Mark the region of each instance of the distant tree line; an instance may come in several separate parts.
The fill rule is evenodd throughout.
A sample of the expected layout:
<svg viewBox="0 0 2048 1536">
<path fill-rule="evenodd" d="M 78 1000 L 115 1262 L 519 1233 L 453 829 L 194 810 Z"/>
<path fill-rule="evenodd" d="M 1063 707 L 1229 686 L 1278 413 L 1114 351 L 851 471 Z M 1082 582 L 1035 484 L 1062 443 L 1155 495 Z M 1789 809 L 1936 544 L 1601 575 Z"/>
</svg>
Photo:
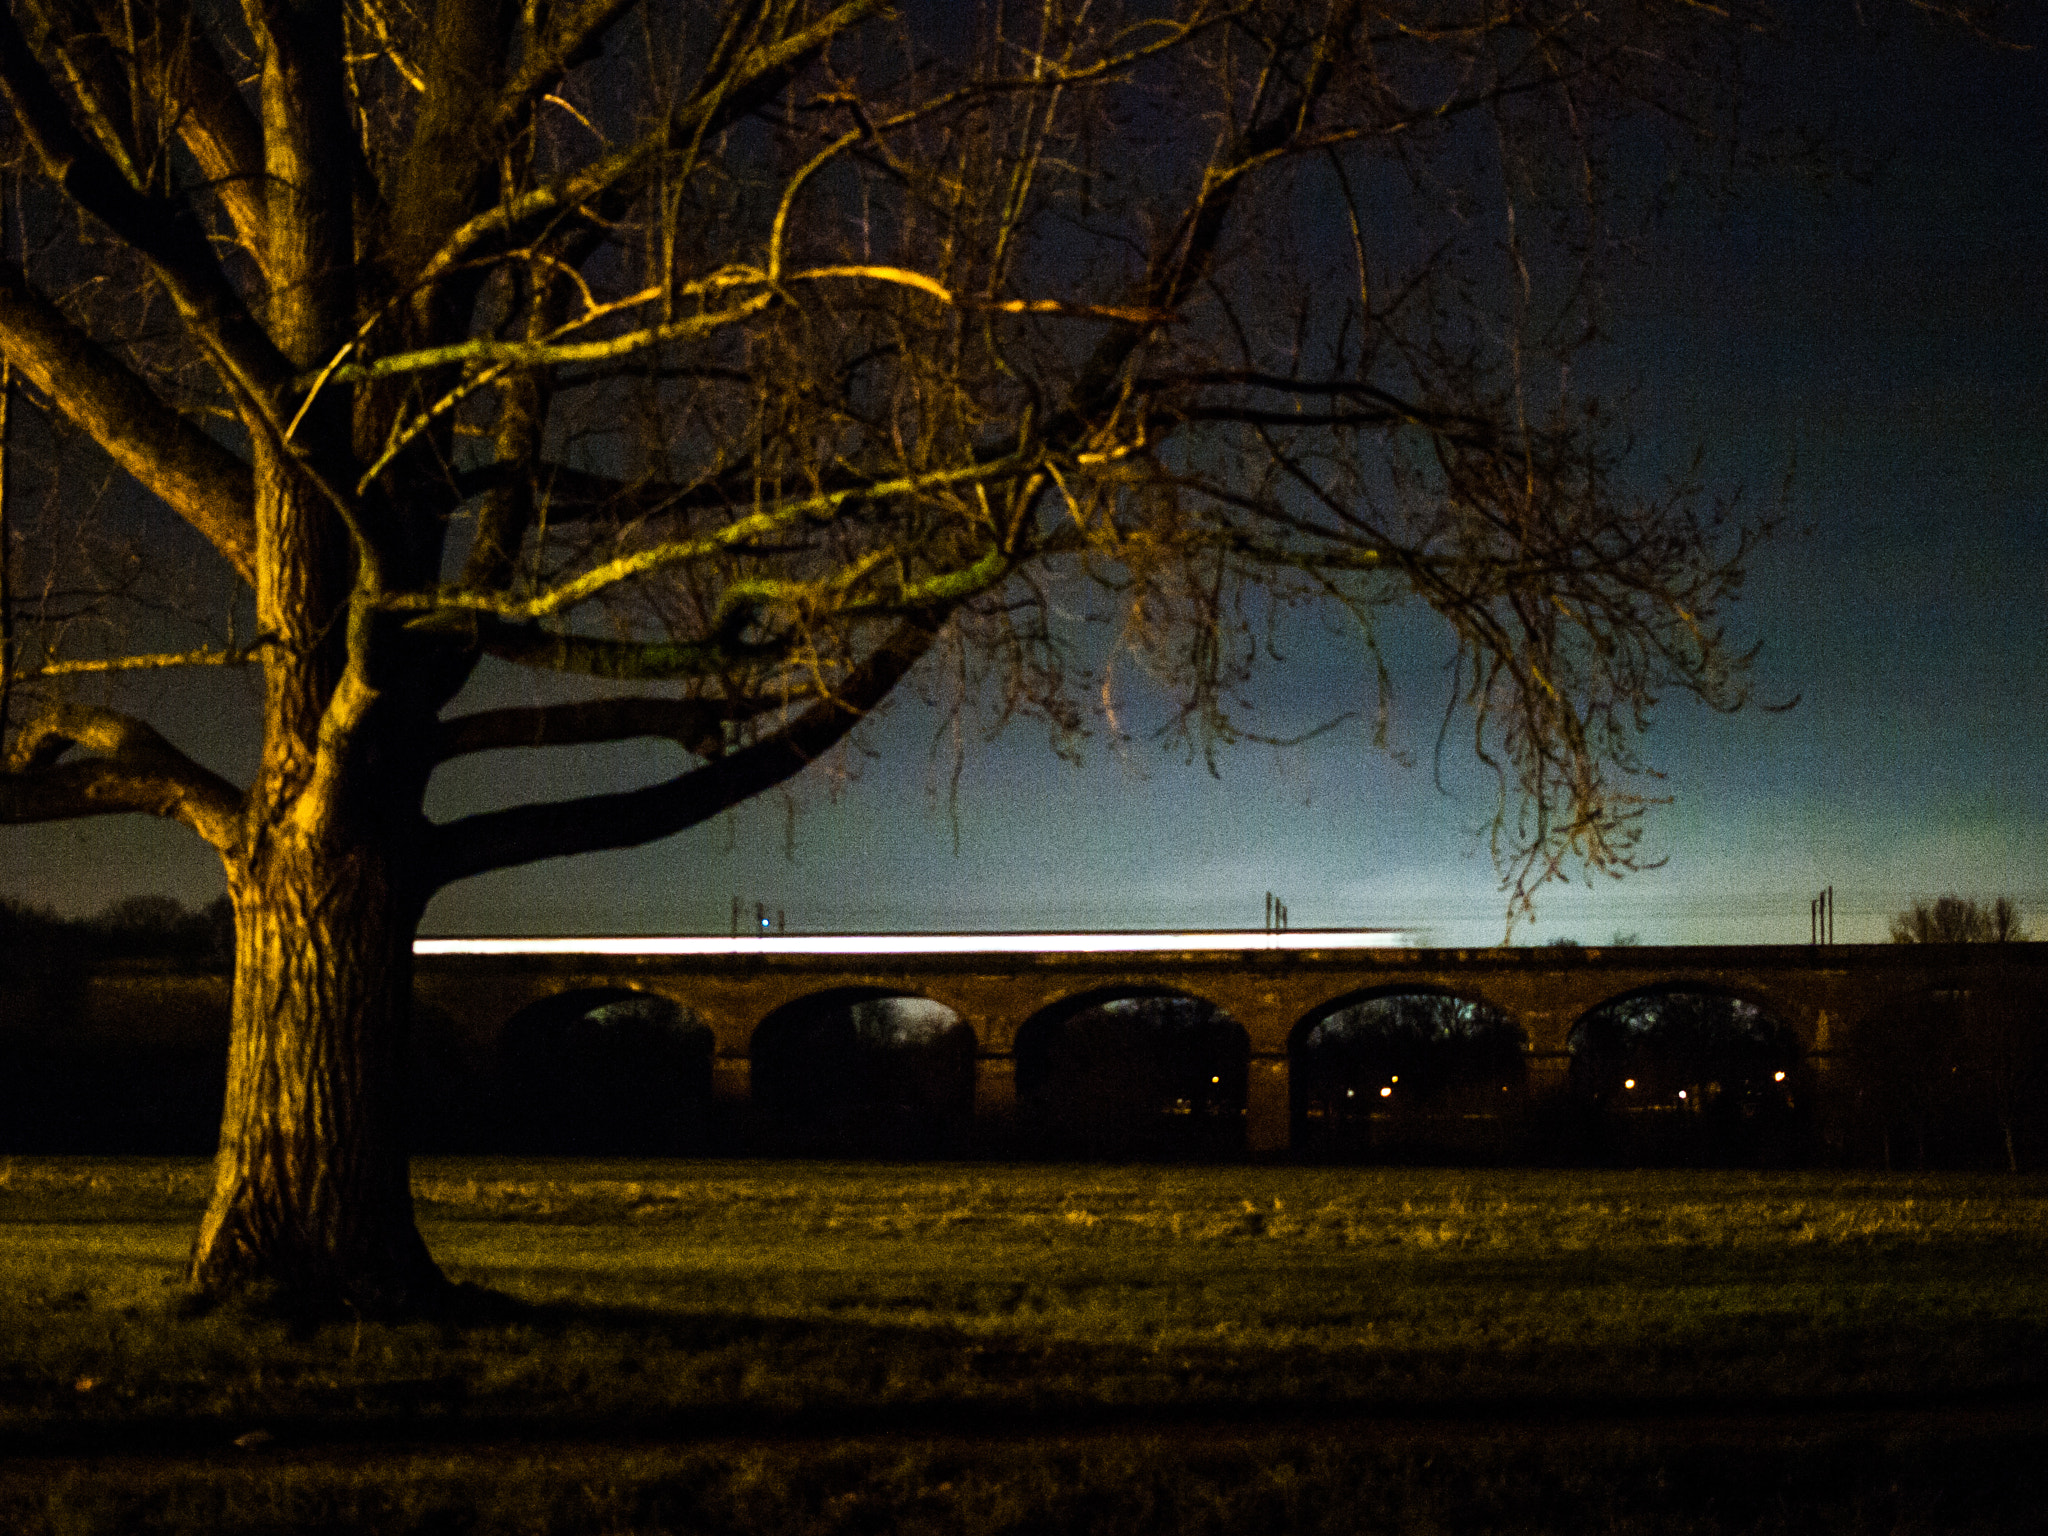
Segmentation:
<svg viewBox="0 0 2048 1536">
<path fill-rule="evenodd" d="M 227 991 L 204 974 L 224 972 L 232 959 L 232 920 L 226 897 L 196 912 L 169 896 L 143 895 L 120 899 L 89 918 L 67 918 L 36 904 L 0 898 L 0 1152 L 210 1152 L 218 1133 L 225 1079 Z M 136 962 L 172 977 L 137 999 L 126 1017 L 88 1018 L 86 991 L 90 977 Z"/>
<path fill-rule="evenodd" d="M 198 970 L 224 966 L 232 959 L 232 924 L 226 897 L 195 913 L 171 897 L 150 895 L 120 899 L 90 918 L 65 918 L 45 906 L 0 897 L 0 1048 L 11 1057 L 13 1070 L 0 1073 L 0 1109 L 4 1109 L 10 1085 L 17 1094 L 27 1093 L 22 1072 L 23 1056 L 67 1051 L 78 1024 L 86 979 L 97 968 L 124 961 L 146 961 Z"/>
<path fill-rule="evenodd" d="M 1986 902 L 1951 894 L 1930 901 L 1918 900 L 1891 921 L 1889 933 L 1893 943 L 1971 943 L 2024 941 L 2028 936 L 2021 921 L 2017 901 L 2005 895 Z"/>
<path fill-rule="evenodd" d="M 64 918 L 48 907 L 0 897 L 0 963 L 40 959 L 87 965 L 127 959 L 181 961 L 197 966 L 229 965 L 233 958 L 233 918 L 231 904 L 225 894 L 197 911 L 164 894 L 142 894 L 117 899 L 89 918 Z"/>
</svg>

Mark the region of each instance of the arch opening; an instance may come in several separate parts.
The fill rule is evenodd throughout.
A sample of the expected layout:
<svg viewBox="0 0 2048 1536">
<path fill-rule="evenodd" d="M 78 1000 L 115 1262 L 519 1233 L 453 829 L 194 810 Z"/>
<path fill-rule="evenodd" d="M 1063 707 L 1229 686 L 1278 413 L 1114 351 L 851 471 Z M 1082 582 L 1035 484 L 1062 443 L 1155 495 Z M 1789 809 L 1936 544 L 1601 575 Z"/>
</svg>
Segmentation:
<svg viewBox="0 0 2048 1536">
<path fill-rule="evenodd" d="M 1671 986 L 1638 992 L 1601 1004 L 1580 1017 L 1567 1036 L 1570 1055 L 1568 1094 L 1579 1116 L 1584 1152 L 1595 1160 L 1629 1165 L 1764 1166 L 1799 1163 L 1806 1160 L 1812 1088 L 1799 1035 L 1754 1001 L 1726 992 Z"/>
<path fill-rule="evenodd" d="M 1481 1001 L 1437 990 L 1382 992 L 1337 1003 L 1298 1025 L 1290 1049 L 1290 1090 L 1294 1146 L 1308 1156 L 1337 1160 L 1462 1164 L 1513 1161 L 1525 1155 L 1529 1106 L 1526 1032 L 1501 1010 Z"/>
<path fill-rule="evenodd" d="M 759 1138 L 768 1149 L 810 1155 L 929 1157 L 955 1154 L 964 1146 L 973 1117 L 977 1041 L 973 1030 L 952 1009 L 926 998 L 871 989 L 845 989 L 802 998 L 771 1013 L 755 1030 L 750 1045 L 751 1090 Z"/>
<path fill-rule="evenodd" d="M 524 1008 L 507 1022 L 498 1042 L 498 1129 L 492 1139 L 507 1150 L 554 1155 L 680 1155 L 705 1151 L 712 1137 L 712 1031 L 666 996 L 627 988 L 600 988 L 559 994 Z"/>
<path fill-rule="evenodd" d="M 1236 1155 L 1244 1149 L 1249 1081 L 1249 1035 L 1222 1009 L 1195 997 L 1162 989 L 1138 993 L 1119 991 L 1089 993 L 1041 1012 L 1020 1028 L 1014 1041 L 1018 1122 L 1027 1146 L 1043 1155 L 1101 1158 L 1195 1159 Z"/>
</svg>

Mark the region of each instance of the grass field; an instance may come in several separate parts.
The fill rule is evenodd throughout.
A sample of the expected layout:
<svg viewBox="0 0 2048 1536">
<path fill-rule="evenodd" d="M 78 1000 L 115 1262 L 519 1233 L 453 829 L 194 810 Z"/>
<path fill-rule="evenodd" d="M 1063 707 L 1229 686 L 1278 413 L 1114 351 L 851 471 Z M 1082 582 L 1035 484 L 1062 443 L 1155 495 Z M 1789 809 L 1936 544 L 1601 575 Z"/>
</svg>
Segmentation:
<svg viewBox="0 0 2048 1536">
<path fill-rule="evenodd" d="M 482 1288 L 454 1324 L 299 1326 L 243 1313 L 179 1316 L 175 1280 L 207 1178 L 198 1161 L 15 1159 L 0 1171 L 0 1531 L 49 1532 L 1264 1531 L 2040 1531 L 2048 1516 L 2048 1179 L 1822 1173 L 1582 1172 L 422 1160 L 415 1174 L 424 1231 L 449 1272 Z"/>
</svg>

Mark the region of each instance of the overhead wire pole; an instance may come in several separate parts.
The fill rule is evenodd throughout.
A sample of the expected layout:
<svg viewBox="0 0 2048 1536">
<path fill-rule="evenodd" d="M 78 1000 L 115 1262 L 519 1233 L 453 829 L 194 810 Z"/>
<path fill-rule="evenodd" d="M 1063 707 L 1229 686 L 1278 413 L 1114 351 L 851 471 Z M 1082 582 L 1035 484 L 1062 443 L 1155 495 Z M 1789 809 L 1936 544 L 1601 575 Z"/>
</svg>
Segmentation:
<svg viewBox="0 0 2048 1536">
<path fill-rule="evenodd" d="M 1810 901 L 1810 944 L 1816 947 L 1834 944 L 1834 888 L 1831 884 Z"/>
</svg>

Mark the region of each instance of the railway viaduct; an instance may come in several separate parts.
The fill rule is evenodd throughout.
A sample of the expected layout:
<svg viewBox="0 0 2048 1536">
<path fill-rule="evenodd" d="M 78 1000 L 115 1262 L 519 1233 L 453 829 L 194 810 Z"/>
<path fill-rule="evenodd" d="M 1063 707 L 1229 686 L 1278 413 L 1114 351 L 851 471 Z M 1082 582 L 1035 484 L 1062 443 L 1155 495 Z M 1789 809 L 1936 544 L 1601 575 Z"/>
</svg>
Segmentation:
<svg viewBox="0 0 2048 1536">
<path fill-rule="evenodd" d="M 573 994 L 645 992 L 671 999 L 712 1031 L 716 1091 L 725 1098 L 745 1098 L 756 1029 L 792 1005 L 915 996 L 949 1007 L 974 1033 L 977 1059 L 976 1114 L 1002 1116 L 1015 1101 L 1014 1053 L 1019 1031 L 1117 997 L 1175 994 L 1206 1001 L 1236 1019 L 1250 1039 L 1246 1142 L 1253 1151 L 1281 1149 L 1288 1139 L 1290 1053 L 1323 1017 L 1375 996 L 1421 991 L 1449 993 L 1498 1008 L 1527 1032 L 1531 1086 L 1557 1081 L 1568 1065 L 1570 1028 L 1588 1011 L 1613 1000 L 1652 991 L 1708 992 L 1747 999 L 1795 1032 L 1823 1084 L 1831 1056 L 1860 1021 L 1888 1005 L 1958 992 L 2033 1003 L 2048 995 L 2048 943 L 1957 946 L 1900 945 L 1442 949 L 1359 947 L 1345 936 L 1295 932 L 1281 945 L 1261 934 L 1188 936 L 1186 947 L 1061 949 L 1058 935 L 1029 952 L 809 953 L 771 941 L 711 954 L 632 952 L 629 940 L 540 952 L 500 940 L 498 950 L 423 940 L 416 968 L 416 994 L 477 1048 L 485 1046 L 522 1010 Z"/>
</svg>

